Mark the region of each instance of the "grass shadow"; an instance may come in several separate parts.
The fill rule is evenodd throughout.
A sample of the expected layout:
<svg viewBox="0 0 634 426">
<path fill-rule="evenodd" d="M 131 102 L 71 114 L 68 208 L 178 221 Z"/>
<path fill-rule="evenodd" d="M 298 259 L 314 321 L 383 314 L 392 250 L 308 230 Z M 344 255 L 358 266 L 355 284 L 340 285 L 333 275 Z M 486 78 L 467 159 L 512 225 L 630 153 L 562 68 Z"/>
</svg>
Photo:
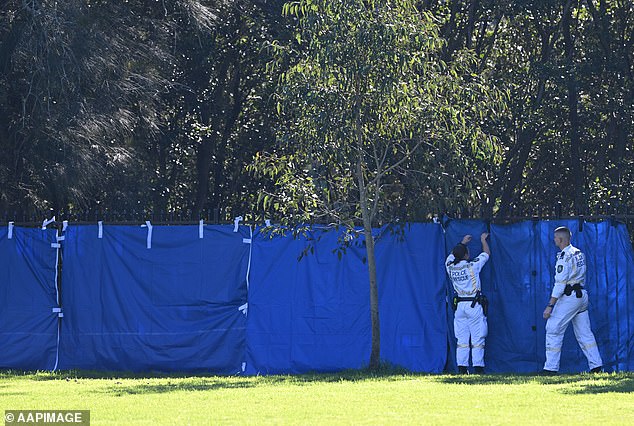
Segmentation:
<svg viewBox="0 0 634 426">
<path fill-rule="evenodd" d="M 452 384 L 493 385 L 518 385 L 537 382 L 546 385 L 572 385 L 572 387 L 562 388 L 560 392 L 568 394 L 591 394 L 612 392 L 623 393 L 630 393 L 634 392 L 634 373 L 628 372 L 621 373 L 579 374 L 548 376 L 544 376 L 532 374 L 525 374 L 511 375 L 503 374 L 473 375 L 462 375 L 440 376 L 433 377 L 430 379 L 441 383 Z"/>
<path fill-rule="evenodd" d="M 621 376 L 611 377 L 607 376 L 603 381 L 601 377 L 593 383 L 583 383 L 578 387 L 576 387 L 561 389 L 560 392 L 566 394 L 589 394 L 612 393 L 634 393 L 634 377 L 630 376 Z"/>
<path fill-rule="evenodd" d="M 318 383 L 331 383 L 354 382 L 369 380 L 402 380 L 407 377 L 420 377 L 421 374 L 413 373 L 401 368 L 395 368 L 391 366 L 382 366 L 379 370 L 371 371 L 366 369 L 360 370 L 346 370 L 334 373 L 310 373 L 295 375 L 267 375 L 223 377 L 216 376 L 168 375 L 154 375 L 150 378 L 165 378 L 169 379 L 185 377 L 194 379 L 193 382 L 185 383 L 179 382 L 155 383 L 147 382 L 142 384 L 126 385 L 121 382 L 109 387 L 105 392 L 121 395 L 126 394 L 161 393 L 184 390 L 189 391 L 202 391 L 220 389 L 250 388 L 260 386 L 267 386 L 279 384 L 297 386 L 303 386 Z"/>
<path fill-rule="evenodd" d="M 377 380 L 386 381 L 397 381 L 422 378 L 426 380 L 449 384 L 494 385 L 519 385 L 536 382 L 546 385 L 573 385 L 559 391 L 569 394 L 592 394 L 612 392 L 625 393 L 634 393 L 634 372 L 590 374 L 578 374 L 550 376 L 543 376 L 532 374 L 514 374 L 461 375 L 451 374 L 440 375 L 410 372 L 402 368 L 383 364 L 378 370 L 347 370 L 329 373 L 308 373 L 296 375 L 230 376 L 220 376 L 207 373 L 113 372 L 75 370 L 48 372 L 29 372 L 10 370 L 0 371 L 0 379 L 23 378 L 36 381 L 58 380 L 75 381 L 97 379 L 114 381 L 100 392 L 123 394 L 161 393 L 179 391 L 203 391 L 227 388 L 248 388 L 281 384 L 301 386 L 319 383 L 356 382 Z M 136 381 L 124 383 L 127 378 Z M 190 379 L 185 381 L 177 379 Z M 159 381 L 153 379 L 164 379 Z"/>
<path fill-rule="evenodd" d="M 326 382 L 353 381 L 381 379 L 388 379 L 392 377 L 396 380 L 405 376 L 420 376 L 422 373 L 412 373 L 403 368 L 386 365 L 382 365 L 378 370 L 361 369 L 357 370 L 344 370 L 330 373 L 312 372 L 294 375 L 290 374 L 276 374 L 251 376 L 233 375 L 219 375 L 207 372 L 172 372 L 168 373 L 151 371 L 147 372 L 117 371 L 72 370 L 48 371 L 34 371 L 6 370 L 0 371 L 0 380 L 24 377 L 36 381 L 42 381 L 92 379 L 148 379 L 193 378 L 220 378 L 224 380 L 231 378 L 258 378 L 261 382 L 269 383 L 282 381 L 299 383 Z"/>
<path fill-rule="evenodd" d="M 172 383 L 168 379 L 167 383 L 153 383 L 149 382 L 138 384 L 128 385 L 118 381 L 103 390 L 98 391 L 98 393 L 114 394 L 118 396 L 126 395 L 153 394 L 183 391 L 189 392 L 200 391 L 207 391 L 221 389 L 244 389 L 257 386 L 257 382 L 253 380 L 243 379 L 230 380 L 218 378 L 216 379 L 201 379 L 194 382 L 176 382 Z"/>
</svg>

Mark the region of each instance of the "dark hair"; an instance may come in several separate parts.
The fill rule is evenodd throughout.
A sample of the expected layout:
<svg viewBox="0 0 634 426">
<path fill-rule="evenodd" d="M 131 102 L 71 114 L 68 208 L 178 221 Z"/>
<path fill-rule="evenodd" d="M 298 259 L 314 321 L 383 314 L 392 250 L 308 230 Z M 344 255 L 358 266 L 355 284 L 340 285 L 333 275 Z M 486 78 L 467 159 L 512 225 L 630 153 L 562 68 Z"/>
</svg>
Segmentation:
<svg viewBox="0 0 634 426">
<path fill-rule="evenodd" d="M 454 247 L 452 251 L 452 255 L 453 254 L 455 258 L 453 262 L 456 264 L 463 260 L 468 251 L 467 246 L 461 243 L 460 243 Z"/>
</svg>

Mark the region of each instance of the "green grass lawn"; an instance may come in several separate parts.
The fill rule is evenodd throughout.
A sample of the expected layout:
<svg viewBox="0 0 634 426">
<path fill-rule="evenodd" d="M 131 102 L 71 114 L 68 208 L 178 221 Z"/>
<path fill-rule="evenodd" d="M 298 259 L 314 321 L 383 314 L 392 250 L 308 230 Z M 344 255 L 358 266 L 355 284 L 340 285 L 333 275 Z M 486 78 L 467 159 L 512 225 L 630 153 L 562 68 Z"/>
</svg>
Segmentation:
<svg viewBox="0 0 634 426">
<path fill-rule="evenodd" d="M 241 377 L 111 374 L 84 372 L 27 373 L 0 371 L 0 409 L 50 409 L 91 409 L 91 424 L 287 424 L 454 424 L 615 424 L 634 425 L 634 373 L 565 375 L 550 377 L 523 375 L 491 375 L 483 376 L 427 375 L 387 372 L 376 374 L 358 371 L 316 375 Z"/>
</svg>

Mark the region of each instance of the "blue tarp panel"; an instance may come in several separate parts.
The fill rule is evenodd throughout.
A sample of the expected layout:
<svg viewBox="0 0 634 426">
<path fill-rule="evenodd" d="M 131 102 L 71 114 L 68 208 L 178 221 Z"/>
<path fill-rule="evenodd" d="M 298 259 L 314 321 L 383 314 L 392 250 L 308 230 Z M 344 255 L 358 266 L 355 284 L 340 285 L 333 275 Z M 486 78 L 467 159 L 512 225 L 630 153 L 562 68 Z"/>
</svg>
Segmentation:
<svg viewBox="0 0 634 426">
<path fill-rule="evenodd" d="M 492 254 L 490 260 L 481 273 L 483 290 L 490 301 L 488 322 L 489 326 L 485 358 L 488 370 L 492 372 L 535 372 L 542 369 L 545 358 L 545 321 L 542 314 L 552 289 L 555 259 L 558 250 L 553 242 L 553 231 L 558 226 L 567 225 L 573 233 L 573 244 L 585 252 L 588 264 L 586 281 L 590 302 L 589 314 L 606 370 L 632 370 L 632 322 L 634 283 L 632 275 L 632 251 L 624 224 L 596 223 L 584 223 L 582 232 L 576 220 L 565 221 L 524 222 L 511 225 L 492 225 L 490 241 Z M 466 234 L 472 234 L 474 239 L 469 248 L 473 257 L 481 251 L 479 235 L 487 229 L 483 222 L 451 220 L 446 227 L 446 247 L 447 253 Z M 561 372 L 576 372 L 588 370 L 587 362 L 577 344 L 570 325 L 565 337 L 561 361 Z M 455 340 L 450 333 L 451 355 L 455 366 Z"/>
<path fill-rule="evenodd" d="M 411 224 L 402 228 L 403 234 L 383 230 L 383 236 L 376 245 L 380 324 L 381 328 L 381 358 L 393 364 L 418 372 L 439 373 L 443 371 L 447 358 L 447 316 L 445 306 L 445 274 L 443 258 L 444 237 L 441 227 L 436 224 Z"/>
<path fill-rule="evenodd" d="M 199 239 L 199 226 L 153 226 L 151 249 L 146 248 L 148 228 L 104 225 L 102 239 L 98 238 L 98 226 L 74 226 L 70 225 L 66 232 L 63 272 L 63 297 L 64 313 L 60 358 L 60 369 L 75 368 L 105 370 L 160 371 L 199 371 L 228 374 L 241 372 L 245 349 L 245 315 L 237 309 L 246 302 L 246 282 L 250 245 L 242 239 L 250 237 L 248 227 L 242 227 L 234 234 L 232 226 L 204 226 L 204 238 Z"/>
<path fill-rule="evenodd" d="M 54 368 L 56 359 L 58 328 L 58 316 L 52 312 L 52 308 L 57 307 L 56 294 L 56 270 L 57 250 L 50 247 L 56 240 L 56 231 L 14 227 L 12 239 L 8 239 L 8 230 L 5 226 L 0 232 L 0 328 L 0 368 L 11 368 L 29 370 Z"/>
<path fill-rule="evenodd" d="M 622 223 L 610 228 L 610 237 L 606 249 L 608 250 L 607 259 L 611 259 L 612 268 L 606 268 L 606 273 L 602 280 L 596 280 L 604 288 L 598 287 L 596 291 L 603 290 L 597 300 L 603 299 L 603 304 L 597 303 L 598 308 L 602 309 L 607 306 L 614 308 L 609 311 L 615 313 L 609 319 L 609 340 L 611 344 L 610 358 L 603 360 L 621 371 L 634 371 L 634 257 L 627 227 Z"/>
<path fill-rule="evenodd" d="M 314 252 L 296 260 L 309 243 L 306 238 L 274 237 L 258 232 L 254 241 L 247 334 L 249 352 L 248 373 L 300 373 L 310 371 L 332 371 L 366 366 L 369 361 L 371 338 L 368 273 L 362 237 L 348 249 L 339 261 L 336 251 L 338 232 L 315 231 L 307 237 L 317 241 Z M 382 359 L 414 371 L 441 372 L 446 362 L 446 317 L 444 309 L 444 271 L 441 263 L 435 262 L 444 249 L 441 226 L 430 224 L 415 224 L 402 229 L 404 233 L 394 233 L 387 229 L 373 231 L 381 236 L 376 245 Z"/>
<path fill-rule="evenodd" d="M 361 250 L 352 246 L 341 259 L 333 251 L 337 246 L 337 233 L 316 230 L 306 236 L 295 239 L 290 235 L 283 237 L 257 231 L 254 236 L 249 295 L 249 307 L 247 333 L 248 351 L 247 374 L 300 373 L 310 371 L 332 371 L 350 368 L 362 368 L 369 360 L 371 337 L 367 267 L 362 261 Z M 304 249 L 310 245 L 309 239 L 318 239 L 313 252 L 298 260 Z"/>
</svg>

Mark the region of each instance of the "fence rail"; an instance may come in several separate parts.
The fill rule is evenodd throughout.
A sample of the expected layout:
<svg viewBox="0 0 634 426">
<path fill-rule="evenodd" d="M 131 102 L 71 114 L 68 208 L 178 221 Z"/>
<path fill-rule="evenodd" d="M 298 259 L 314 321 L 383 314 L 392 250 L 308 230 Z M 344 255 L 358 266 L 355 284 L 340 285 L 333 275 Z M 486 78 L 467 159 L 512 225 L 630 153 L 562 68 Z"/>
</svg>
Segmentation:
<svg viewBox="0 0 634 426">
<path fill-rule="evenodd" d="M 137 225 L 149 220 L 155 225 L 198 225 L 200 220 L 204 220 L 206 224 L 233 224 L 234 217 L 226 217 L 220 209 L 213 209 L 196 215 L 193 211 L 148 212 L 110 211 L 72 212 L 36 211 L 38 212 L 0 211 L 0 226 L 5 226 L 11 221 L 15 226 L 30 227 L 36 227 L 41 226 L 43 221 L 55 217 L 57 222 L 68 221 L 74 224 L 90 225 L 101 221 L 105 224 L 114 225 Z M 490 224 L 505 224 L 524 221 L 557 220 L 575 220 L 592 222 L 609 220 L 625 223 L 629 227 L 634 224 L 634 214 L 626 213 L 615 213 L 586 215 L 556 214 L 551 211 L 546 214 L 495 216 L 488 218 L 464 212 L 441 213 L 395 220 L 393 223 L 401 222 L 418 223 L 435 222 L 439 221 L 444 223 L 456 219 L 463 219 L 480 220 Z M 242 223 L 254 225 L 264 224 L 265 219 L 261 214 L 257 215 L 245 214 Z M 310 224 L 328 225 L 334 222 L 322 221 L 315 221 Z M 386 222 L 374 223 L 374 227 L 384 225 Z M 271 223 L 280 223 L 273 217 Z M 362 226 L 360 219 L 356 225 Z"/>
</svg>

